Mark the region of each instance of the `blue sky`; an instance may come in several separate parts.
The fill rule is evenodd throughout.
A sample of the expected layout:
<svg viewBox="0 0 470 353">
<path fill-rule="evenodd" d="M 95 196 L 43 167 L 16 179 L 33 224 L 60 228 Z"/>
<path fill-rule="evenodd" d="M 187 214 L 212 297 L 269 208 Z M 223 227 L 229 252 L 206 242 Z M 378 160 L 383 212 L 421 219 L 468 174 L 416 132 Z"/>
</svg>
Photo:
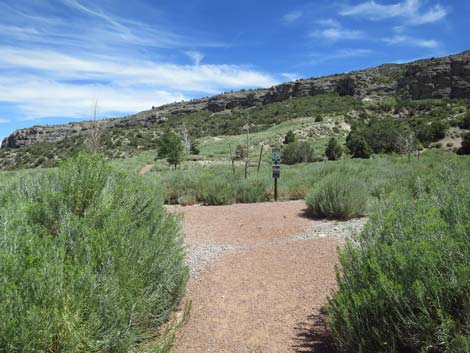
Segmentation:
<svg viewBox="0 0 470 353">
<path fill-rule="evenodd" d="M 443 1 L 431 0 L 324 0 L 311 1 L 295 0 L 240 0 L 236 1 L 194 0 L 153 1 L 149 0 L 0 0 L 0 139 L 19 128 L 40 124 L 54 124 L 90 118 L 94 101 L 98 101 L 99 117 L 122 116 L 162 104 L 244 88 L 266 87 L 289 80 L 354 70 L 389 62 L 404 62 L 420 58 L 446 55 L 470 49 L 468 34 L 468 19 L 470 15 L 470 0 Z"/>
</svg>

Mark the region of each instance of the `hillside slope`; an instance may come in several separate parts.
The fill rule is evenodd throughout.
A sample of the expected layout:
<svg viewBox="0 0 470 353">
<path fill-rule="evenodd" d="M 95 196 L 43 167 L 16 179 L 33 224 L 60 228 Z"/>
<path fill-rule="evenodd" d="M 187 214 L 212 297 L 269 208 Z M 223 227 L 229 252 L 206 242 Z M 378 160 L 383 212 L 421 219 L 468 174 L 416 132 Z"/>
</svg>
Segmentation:
<svg viewBox="0 0 470 353">
<path fill-rule="evenodd" d="M 432 58 L 405 64 L 386 64 L 374 68 L 348 73 L 317 78 L 303 79 L 278 85 L 268 89 L 248 90 L 220 94 L 215 96 L 169 104 L 122 118 L 108 119 L 98 123 L 103 130 L 108 130 L 133 127 L 149 127 L 166 121 L 174 117 L 191 116 L 200 114 L 229 113 L 221 115 L 220 119 L 225 118 L 230 119 L 230 113 L 283 101 L 293 98 L 333 93 L 342 96 L 351 96 L 361 99 L 372 99 L 396 96 L 403 98 L 416 100 L 420 99 L 447 98 L 453 99 L 470 98 L 470 50 L 459 54 L 441 58 Z M 91 121 L 52 126 L 36 126 L 16 131 L 2 141 L 1 148 L 17 148 L 42 143 L 52 143 L 82 135 L 92 128 Z"/>
</svg>

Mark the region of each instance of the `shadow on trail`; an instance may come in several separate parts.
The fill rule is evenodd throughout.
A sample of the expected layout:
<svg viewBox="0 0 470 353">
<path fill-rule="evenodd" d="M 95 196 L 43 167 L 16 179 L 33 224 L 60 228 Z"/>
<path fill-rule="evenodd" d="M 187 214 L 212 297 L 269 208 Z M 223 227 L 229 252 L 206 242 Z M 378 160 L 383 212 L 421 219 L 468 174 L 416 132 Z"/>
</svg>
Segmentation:
<svg viewBox="0 0 470 353">
<path fill-rule="evenodd" d="M 298 217 L 307 219 L 312 220 L 314 219 L 308 207 L 303 208 L 298 214 Z"/>
<path fill-rule="evenodd" d="M 334 347 L 332 339 L 326 329 L 326 315 L 322 308 L 320 313 L 310 315 L 305 322 L 298 323 L 295 328 L 295 335 L 296 333 L 294 348 L 296 353 L 337 353 Z"/>
</svg>

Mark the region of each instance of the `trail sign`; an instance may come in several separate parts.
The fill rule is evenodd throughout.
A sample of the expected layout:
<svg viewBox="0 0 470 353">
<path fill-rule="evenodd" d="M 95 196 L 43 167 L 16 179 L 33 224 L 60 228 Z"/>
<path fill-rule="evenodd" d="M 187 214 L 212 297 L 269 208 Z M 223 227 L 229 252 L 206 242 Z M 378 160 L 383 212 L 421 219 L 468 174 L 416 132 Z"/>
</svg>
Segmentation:
<svg viewBox="0 0 470 353">
<path fill-rule="evenodd" d="M 273 178 L 277 179 L 280 178 L 280 165 L 273 165 L 272 170 L 272 172 Z"/>
<path fill-rule="evenodd" d="M 280 148 L 276 147 L 273 147 L 272 150 L 272 160 L 273 164 L 279 164 L 281 160 L 281 152 Z"/>
</svg>

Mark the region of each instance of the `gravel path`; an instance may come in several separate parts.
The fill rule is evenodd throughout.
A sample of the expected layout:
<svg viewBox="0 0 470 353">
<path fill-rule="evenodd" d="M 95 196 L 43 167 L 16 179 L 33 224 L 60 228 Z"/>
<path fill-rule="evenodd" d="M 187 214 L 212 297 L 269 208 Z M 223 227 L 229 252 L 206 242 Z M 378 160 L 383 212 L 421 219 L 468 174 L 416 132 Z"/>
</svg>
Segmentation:
<svg viewBox="0 0 470 353">
<path fill-rule="evenodd" d="M 249 204 L 214 207 L 197 206 L 181 207 L 169 207 L 171 211 L 184 213 L 184 227 L 188 254 L 187 261 L 192 271 L 186 299 L 192 301 L 191 318 L 178 334 L 174 353 L 198 353 L 203 352 L 232 353 L 330 352 L 328 338 L 325 333 L 321 310 L 329 295 L 335 288 L 335 266 L 337 262 L 337 246 L 353 231 L 359 231 L 365 222 L 364 219 L 342 222 L 313 221 L 306 217 L 304 202 L 292 202 Z"/>
</svg>

